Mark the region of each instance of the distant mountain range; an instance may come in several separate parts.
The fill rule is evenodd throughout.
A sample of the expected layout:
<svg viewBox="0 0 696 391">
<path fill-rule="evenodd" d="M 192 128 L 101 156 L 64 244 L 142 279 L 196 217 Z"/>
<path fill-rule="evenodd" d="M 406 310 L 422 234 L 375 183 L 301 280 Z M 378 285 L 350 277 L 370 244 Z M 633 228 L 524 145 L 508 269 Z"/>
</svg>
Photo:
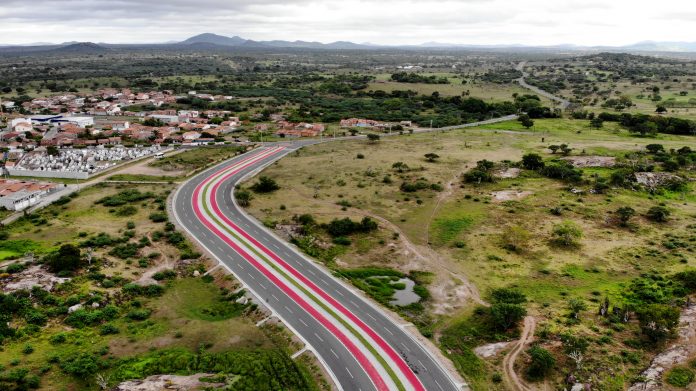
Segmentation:
<svg viewBox="0 0 696 391">
<path fill-rule="evenodd" d="M 456 49 L 508 51 L 600 51 L 696 53 L 696 42 L 666 42 L 646 41 L 624 46 L 581 46 L 569 44 L 545 46 L 538 46 L 514 44 L 506 45 L 489 45 L 459 44 L 436 42 L 429 42 L 417 45 L 380 45 L 368 43 L 356 43 L 345 41 L 326 43 L 311 41 L 287 41 L 283 40 L 261 41 L 256 41 L 236 36 L 231 37 L 210 33 L 204 33 L 189 38 L 180 42 L 173 42 L 142 44 L 119 44 L 80 42 L 65 42 L 60 44 L 40 43 L 25 45 L 0 45 L 0 54 L 5 53 L 48 52 L 79 53 L 91 54 L 108 52 L 113 49 L 144 48 L 173 49 L 181 49 L 185 48 L 196 49 L 227 50 L 232 48 L 245 49 L 269 49 L 276 48 L 299 49 L 350 50 L 401 49 Z"/>
<path fill-rule="evenodd" d="M 191 45 L 210 44 L 222 46 L 230 46 L 235 47 L 242 46 L 246 47 L 287 48 L 326 49 L 332 49 L 336 50 L 341 49 L 364 49 L 378 47 L 375 45 L 370 45 L 356 44 L 351 42 L 341 41 L 326 44 L 319 42 L 274 40 L 272 41 L 255 41 L 242 38 L 238 36 L 229 37 L 210 33 L 204 33 L 187 39 L 178 44 Z"/>
</svg>

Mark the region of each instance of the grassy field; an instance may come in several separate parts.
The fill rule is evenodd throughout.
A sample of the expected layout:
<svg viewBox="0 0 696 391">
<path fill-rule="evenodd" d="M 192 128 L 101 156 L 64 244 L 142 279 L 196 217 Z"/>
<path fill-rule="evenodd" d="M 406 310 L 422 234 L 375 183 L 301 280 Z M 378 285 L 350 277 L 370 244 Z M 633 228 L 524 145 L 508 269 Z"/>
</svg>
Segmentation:
<svg viewBox="0 0 696 391">
<path fill-rule="evenodd" d="M 15 336 L 2 340 L 0 352 L 0 373 L 12 374 L 26 373 L 28 381 L 37 381 L 44 390 L 79 390 L 96 389 L 96 374 L 102 374 L 112 386 L 122 380 L 154 374 L 150 365 L 162 355 L 174 354 L 182 360 L 184 356 L 200 354 L 225 356 L 227 360 L 241 360 L 255 373 L 252 378 L 237 367 L 228 369 L 230 375 L 243 382 L 259 381 L 268 376 L 279 379 L 290 389 L 313 389 L 315 383 L 326 386 L 312 360 L 292 360 L 288 355 L 299 349 L 285 330 L 271 323 L 258 329 L 254 324 L 265 315 L 256 311 L 254 305 L 234 302 L 242 293 L 232 294 L 240 285 L 220 272 L 215 278 L 194 278 L 194 270 L 205 271 L 206 265 L 181 236 L 174 235 L 166 222 L 157 217 L 164 209 L 164 201 L 173 185 L 122 185 L 100 184 L 84 190 L 64 205 L 52 205 L 35 214 L 21 219 L 5 228 L 8 238 L 0 243 L 0 258 L 21 256 L 30 249 L 39 259 L 65 244 L 71 243 L 81 247 L 84 256 L 92 246 L 91 264 L 70 275 L 71 280 L 48 294 L 50 300 L 41 300 L 33 306 L 32 313 L 44 314 L 44 320 L 30 324 L 17 313 L 10 325 L 17 330 Z M 192 361 L 184 368 L 176 368 L 176 373 L 189 374 L 196 364 Z M 66 307 L 85 302 L 84 308 L 69 315 Z M 99 311 L 114 311 L 105 319 L 95 318 Z M 271 375 L 264 361 L 273 362 L 278 366 Z M 121 201 L 128 194 L 139 200 Z M 12 278 L 14 270 L 0 278 Z M 100 305 L 95 309 L 89 305 L 92 301 Z M 159 366 L 174 364 L 170 359 Z M 86 240 L 93 241 L 88 245 L 81 244 Z M 161 288 L 150 290 L 155 284 Z"/>
<path fill-rule="evenodd" d="M 223 147 L 201 147 L 189 150 L 170 156 L 165 157 L 154 161 L 149 165 L 166 171 L 178 171 L 186 173 L 186 175 L 213 164 L 233 157 L 243 150 L 236 146 L 225 146 Z"/>
<path fill-rule="evenodd" d="M 641 139 L 608 122 L 602 130 L 591 129 L 587 120 L 535 120 L 535 127 L 527 131 L 516 121 L 463 130 L 386 138 L 376 143 L 353 141 L 310 146 L 272 165 L 262 173 L 276 180 L 282 189 L 270 194 L 255 194 L 248 210 L 263 221 L 293 225 L 293 216 L 309 213 L 323 224 L 334 218 L 371 216 L 379 221 L 381 228 L 367 246 L 349 245 L 328 265 L 345 269 L 373 266 L 394 268 L 406 273 L 415 270 L 433 272 L 429 300 L 424 303 L 432 322 L 433 335 L 471 335 L 474 298 L 468 289 L 472 284 L 485 301 L 492 288 L 517 287 L 529 298 L 528 311 L 553 333 L 572 331 L 598 339 L 607 331 L 595 328 L 592 316 L 575 326 L 558 321 L 566 316 L 568 299 L 577 298 L 592 306 L 603 297 L 619 300 L 629 282 L 647 272 L 672 273 L 696 266 L 696 258 L 690 246 L 679 248 L 665 243 L 695 239 L 689 228 L 696 213 L 693 183 L 683 192 L 650 193 L 616 188 L 605 194 L 590 194 L 588 182 L 576 185 L 582 193 L 572 193 L 568 184 L 524 170 L 521 176 L 480 185 L 465 184 L 460 176 L 484 158 L 504 165 L 519 161 L 524 153 L 536 152 L 546 159 L 554 159 L 548 145 L 566 143 L 573 149 L 571 155 L 622 156 L 652 143 L 662 143 L 667 150 L 693 144 L 693 138 L 665 135 Z M 475 389 L 500 389 L 489 376 L 499 369 L 499 361 L 483 362 L 463 350 L 453 358 L 464 375 L 478 378 Z M 570 220 L 583 232 L 576 246 L 564 249 L 553 242 L 553 227 Z M 609 219 L 619 207 L 629 206 L 638 212 L 630 229 L 618 227 Z M 657 224 L 644 217 L 649 207 L 663 204 L 673 212 L 669 223 Z M 592 365 L 610 365 L 602 360 L 602 350 L 616 352 L 633 349 L 614 342 L 593 347 Z M 616 370 L 627 379 L 637 372 L 650 356 L 645 354 Z M 585 177 L 609 177 L 611 169 L 585 169 Z M 614 341 L 632 338 L 634 332 L 627 329 L 610 338 Z M 522 242 L 524 250 L 512 251 L 507 243 L 513 238 Z M 505 339 L 505 335 L 492 334 L 473 339 L 479 341 Z M 496 191 L 522 195 L 503 200 L 495 199 Z M 419 191 L 404 191 L 404 184 L 424 183 Z M 440 157 L 431 163 L 423 155 L 434 152 Z M 553 381 L 562 381 L 561 373 Z M 516 232 L 526 233 L 517 239 Z"/>
<path fill-rule="evenodd" d="M 387 92 L 398 90 L 412 90 L 424 95 L 430 95 L 437 92 L 444 96 L 460 96 L 467 92 L 470 96 L 482 99 L 486 101 L 511 101 L 513 93 L 524 94 L 529 93 L 529 91 L 515 84 L 510 85 L 479 82 L 471 82 L 463 85 L 460 78 L 451 79 L 450 84 L 403 83 L 391 81 L 387 78 L 378 78 L 377 81 L 370 83 L 366 90 L 381 90 Z M 546 98 L 542 98 L 543 103 L 547 103 Z"/>
</svg>

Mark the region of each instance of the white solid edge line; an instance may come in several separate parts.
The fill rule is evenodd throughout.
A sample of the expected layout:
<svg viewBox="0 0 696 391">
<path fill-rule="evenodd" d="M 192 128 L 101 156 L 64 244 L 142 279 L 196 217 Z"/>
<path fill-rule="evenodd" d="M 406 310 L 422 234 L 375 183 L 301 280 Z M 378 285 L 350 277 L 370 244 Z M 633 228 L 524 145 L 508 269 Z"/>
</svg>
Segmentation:
<svg viewBox="0 0 696 391">
<path fill-rule="evenodd" d="M 379 361 L 379 357 L 384 355 L 384 353 L 374 354 L 365 343 L 360 341 L 358 335 L 351 331 L 348 326 L 336 321 L 341 319 L 327 310 L 316 306 L 320 301 L 301 291 L 293 287 L 293 284 L 300 284 L 304 290 L 311 292 L 311 288 L 293 276 L 283 276 L 282 272 L 273 270 L 272 266 L 274 262 L 270 258 L 264 257 L 262 249 L 254 250 L 252 249 L 256 248 L 249 240 L 239 237 L 235 237 L 235 233 L 227 233 L 223 232 L 223 236 L 231 240 L 241 247 L 249 247 L 253 251 L 260 251 L 258 255 L 251 253 L 248 254 L 253 257 L 265 268 L 271 266 L 268 270 L 286 284 L 291 289 L 301 296 L 303 300 L 322 313 L 322 315 L 339 329 L 341 333 L 350 339 L 368 358 L 379 372 L 381 377 L 390 384 L 388 389 L 397 389 L 396 384 L 389 374 L 387 369 L 382 366 Z M 213 214 L 206 214 L 205 220 L 216 226 L 222 231 L 228 229 L 226 224 L 221 222 L 214 222 L 209 218 L 219 215 L 213 211 Z M 215 178 L 209 183 L 216 185 L 224 183 L 220 178 Z M 355 329 L 360 327 L 351 320 L 346 319 Z M 275 295 L 271 295 L 278 302 L 279 300 Z M 221 216 L 224 216 L 225 211 L 221 211 Z M 201 199 L 198 204 L 206 201 Z M 218 197 L 220 193 L 218 193 L 213 196 Z M 286 307 L 291 314 L 293 312 Z M 280 306 L 277 310 L 281 310 Z M 380 351 L 384 350 L 379 348 Z"/>
<path fill-rule="evenodd" d="M 307 341 L 301 334 L 280 315 L 272 311 L 284 324 L 287 328 L 301 340 L 306 346 L 310 347 L 315 356 L 327 372 L 331 378 L 338 390 L 342 391 L 344 390 L 337 377 L 325 360 L 317 351 L 312 344 Z M 172 213 L 177 221 L 189 235 L 191 237 L 195 239 L 196 237 L 186 226 L 182 224 L 180 219 L 176 210 L 176 202 L 179 191 L 187 185 L 191 181 L 213 169 L 230 162 L 234 157 L 210 168 L 187 180 L 178 186 L 172 198 Z M 260 301 L 261 296 L 251 288 L 245 284 L 241 278 L 227 265 L 220 259 L 204 244 L 196 239 L 199 244 L 200 245 L 232 274 Z M 243 156 L 243 154 L 238 156 Z"/>
<path fill-rule="evenodd" d="M 404 334 L 408 336 L 415 345 L 429 357 L 435 365 L 439 367 L 453 386 L 457 389 L 461 389 L 463 385 L 468 386 L 466 382 L 462 384 L 456 381 L 452 375 L 434 356 L 430 351 L 426 348 L 409 332 L 398 327 L 399 325 L 394 322 L 390 316 L 384 313 L 382 309 L 378 307 L 373 303 L 362 296 L 362 292 L 349 285 L 341 279 L 335 277 L 324 269 L 323 265 L 309 258 L 300 251 L 289 245 L 272 231 L 266 228 L 252 216 L 237 204 L 234 194 L 229 195 L 235 207 L 239 210 L 240 214 L 259 228 L 263 230 L 277 240 L 284 244 L 295 253 L 310 263 L 327 276 L 338 283 L 351 292 L 362 301 L 384 316 L 386 320 L 403 331 Z M 274 159 L 264 164 L 242 176 L 234 183 L 233 189 L 238 184 L 249 178 L 255 176 L 269 166 L 287 155 L 290 151 L 284 154 L 274 155 Z"/>
</svg>

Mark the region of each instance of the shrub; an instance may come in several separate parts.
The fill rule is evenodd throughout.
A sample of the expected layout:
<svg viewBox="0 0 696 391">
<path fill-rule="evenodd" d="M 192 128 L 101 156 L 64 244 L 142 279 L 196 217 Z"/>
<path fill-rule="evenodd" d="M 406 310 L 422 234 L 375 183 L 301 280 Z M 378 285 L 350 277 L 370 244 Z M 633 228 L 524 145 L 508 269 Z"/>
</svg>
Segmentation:
<svg viewBox="0 0 696 391">
<path fill-rule="evenodd" d="M 166 213 L 160 212 L 154 212 L 149 215 L 149 219 L 155 223 L 159 223 L 168 221 L 168 217 Z"/>
<path fill-rule="evenodd" d="M 512 251 L 518 252 L 522 252 L 527 246 L 532 236 L 530 232 L 524 228 L 519 226 L 513 226 L 511 227 L 507 227 L 502 234 L 502 244 L 505 249 Z"/>
<path fill-rule="evenodd" d="M 641 306 L 636 312 L 637 313 L 642 333 L 648 338 L 650 342 L 658 343 L 671 336 L 678 325 L 680 313 L 679 309 L 673 306 L 660 304 L 649 304 Z"/>
<path fill-rule="evenodd" d="M 527 351 L 531 358 L 531 362 L 527 372 L 528 377 L 533 380 L 539 380 L 544 378 L 555 366 L 555 360 L 549 351 L 537 345 L 534 345 Z"/>
<path fill-rule="evenodd" d="M 468 183 L 476 183 L 493 182 L 494 178 L 492 174 L 488 172 L 477 169 L 473 169 L 468 172 L 464 174 L 464 181 Z"/>
<path fill-rule="evenodd" d="M 251 188 L 254 192 L 261 193 L 269 193 L 280 189 L 280 186 L 273 179 L 266 176 L 261 176 L 258 182 L 251 186 Z"/>
<path fill-rule="evenodd" d="M 418 180 L 414 182 L 403 182 L 400 186 L 400 190 L 403 192 L 415 192 L 419 190 L 427 189 L 429 186 L 428 182 L 427 182 L 423 180 Z"/>
<path fill-rule="evenodd" d="M 558 179 L 570 182 L 579 182 L 582 178 L 582 171 L 575 168 L 571 163 L 564 161 L 547 165 L 541 169 L 541 174 L 547 177 L 554 179 Z"/>
<path fill-rule="evenodd" d="M 97 203 L 109 207 L 125 205 L 131 203 L 141 201 L 149 198 L 153 198 L 155 196 L 152 192 L 142 193 L 136 189 L 129 189 L 120 192 L 114 195 L 105 197 L 97 201 Z"/>
<path fill-rule="evenodd" d="M 5 272 L 11 274 L 13 274 L 18 273 L 22 271 L 26 268 L 24 264 L 18 263 L 14 263 L 9 265 L 5 268 Z"/>
<path fill-rule="evenodd" d="M 633 208 L 626 206 L 618 209 L 616 212 L 618 218 L 621 226 L 627 226 L 630 219 L 630 218 L 634 216 L 636 212 Z"/>
<path fill-rule="evenodd" d="M 102 368 L 104 367 L 104 363 L 99 358 L 99 357 L 91 353 L 83 352 L 78 352 L 63 358 L 60 361 L 60 367 L 65 373 L 79 377 L 85 378 L 94 374 Z"/>
<path fill-rule="evenodd" d="M 138 321 L 148 319 L 151 313 L 151 310 L 147 309 L 134 309 L 129 312 L 128 312 L 126 316 L 130 319 Z"/>
<path fill-rule="evenodd" d="M 108 323 L 101 326 L 100 331 L 100 335 L 109 335 L 118 334 L 119 330 L 115 325 Z"/>
<path fill-rule="evenodd" d="M 694 381 L 695 376 L 694 371 L 688 368 L 682 367 L 676 367 L 667 372 L 666 377 L 666 382 L 671 385 L 677 387 L 686 387 Z"/>
<path fill-rule="evenodd" d="M 470 183 L 474 183 L 493 182 L 494 178 L 490 171 L 494 168 L 494 163 L 485 159 L 477 162 L 477 166 L 468 172 L 464 174 L 464 181 Z"/>
<path fill-rule="evenodd" d="M 124 217 L 131 216 L 137 214 L 138 209 L 135 206 L 129 205 L 118 208 L 114 213 L 115 215 L 120 217 Z"/>
<path fill-rule="evenodd" d="M 59 344 L 64 343 L 67 339 L 67 334 L 62 332 L 60 332 L 53 335 L 49 338 L 50 343 L 55 344 Z"/>
<path fill-rule="evenodd" d="M 377 229 L 377 223 L 368 217 L 364 217 L 360 222 L 355 222 L 348 218 L 340 219 L 335 219 L 326 225 L 326 230 L 331 236 L 336 237 L 346 236 L 357 232 L 366 233 L 373 231 Z"/>
<path fill-rule="evenodd" d="M 248 191 L 244 189 L 240 189 L 235 191 L 235 196 L 236 200 L 240 206 L 244 207 L 248 207 L 253 197 L 251 193 Z"/>
<path fill-rule="evenodd" d="M 662 206 L 654 206 L 649 209 L 646 214 L 646 217 L 651 220 L 657 222 L 666 222 L 668 219 L 671 213 L 668 209 Z"/>
<path fill-rule="evenodd" d="M 137 256 L 139 251 L 138 245 L 134 243 L 126 243 L 114 247 L 109 253 L 109 255 L 115 256 L 122 259 L 132 258 Z"/>
<path fill-rule="evenodd" d="M 350 239 L 344 236 L 340 236 L 333 239 L 333 243 L 339 245 L 349 246 L 351 243 Z"/>
<path fill-rule="evenodd" d="M 72 201 L 72 199 L 68 196 L 61 196 L 58 200 L 54 201 L 54 204 L 59 205 L 59 206 L 64 205 Z"/>
<path fill-rule="evenodd" d="M 25 313 L 24 318 L 28 324 L 31 324 L 41 326 L 45 325 L 48 321 L 48 317 L 43 312 L 36 310 L 30 310 Z"/>
<path fill-rule="evenodd" d="M 153 275 L 153 279 L 157 281 L 173 279 L 175 278 L 177 274 L 174 270 L 167 269 L 156 273 Z"/>
<path fill-rule="evenodd" d="M 582 237 L 582 231 L 579 226 L 571 221 L 565 221 L 562 223 L 558 224 L 553 227 L 553 240 L 556 244 L 567 247 L 575 246 L 579 245 L 577 241 Z"/>
</svg>

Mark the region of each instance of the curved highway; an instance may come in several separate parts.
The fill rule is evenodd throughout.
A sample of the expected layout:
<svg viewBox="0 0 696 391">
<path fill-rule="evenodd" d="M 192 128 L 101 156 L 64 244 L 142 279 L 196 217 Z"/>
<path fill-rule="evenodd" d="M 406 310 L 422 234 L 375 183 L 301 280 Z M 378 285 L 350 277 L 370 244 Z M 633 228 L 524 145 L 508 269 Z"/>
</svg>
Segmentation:
<svg viewBox="0 0 696 391">
<path fill-rule="evenodd" d="M 313 141 L 305 142 L 268 144 L 211 168 L 190 179 L 178 189 L 173 198 L 173 213 L 178 223 L 213 256 L 234 274 L 257 299 L 261 301 L 295 333 L 320 360 L 340 390 L 420 390 L 447 391 L 461 388 L 436 359 L 399 324 L 380 309 L 356 294 L 354 289 L 331 275 L 264 227 L 238 207 L 233 196 L 235 185 L 245 178 L 255 174 L 271 163 Z"/>
</svg>

